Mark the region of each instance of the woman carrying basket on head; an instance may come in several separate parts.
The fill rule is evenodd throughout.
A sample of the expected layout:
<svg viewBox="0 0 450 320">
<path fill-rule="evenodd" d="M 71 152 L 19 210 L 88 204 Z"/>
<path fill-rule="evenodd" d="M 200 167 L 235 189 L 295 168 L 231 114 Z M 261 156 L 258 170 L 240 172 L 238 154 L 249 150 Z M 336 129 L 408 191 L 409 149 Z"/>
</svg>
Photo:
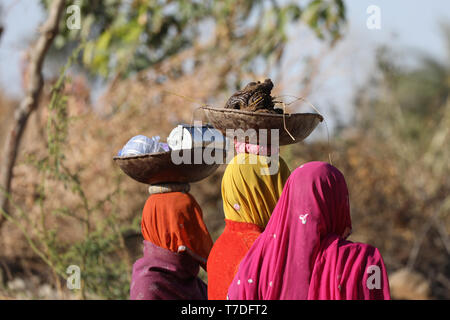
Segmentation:
<svg viewBox="0 0 450 320">
<path fill-rule="evenodd" d="M 227 166 L 222 181 L 222 194 L 225 217 L 225 229 L 214 244 L 207 262 L 208 280 L 208 300 L 225 300 L 228 288 L 236 272 L 240 262 L 254 242 L 264 229 L 277 202 L 290 172 L 284 161 L 280 156 L 277 170 L 270 172 L 268 160 L 278 158 L 278 154 L 271 157 L 247 153 L 249 149 L 256 148 L 258 149 L 256 145 L 243 145 L 237 144 L 236 148 L 239 152 Z"/>
<path fill-rule="evenodd" d="M 197 277 L 200 265 L 206 270 L 206 263 L 212 244 L 212 240 L 203 219 L 201 208 L 193 197 L 187 192 L 173 192 L 154 194 L 150 195 L 143 210 L 141 228 L 144 239 L 143 257 L 136 261 L 133 267 L 132 280 L 130 288 L 130 299 L 135 300 L 186 300 L 202 300 L 207 299 L 207 291 L 206 284 Z"/>
</svg>

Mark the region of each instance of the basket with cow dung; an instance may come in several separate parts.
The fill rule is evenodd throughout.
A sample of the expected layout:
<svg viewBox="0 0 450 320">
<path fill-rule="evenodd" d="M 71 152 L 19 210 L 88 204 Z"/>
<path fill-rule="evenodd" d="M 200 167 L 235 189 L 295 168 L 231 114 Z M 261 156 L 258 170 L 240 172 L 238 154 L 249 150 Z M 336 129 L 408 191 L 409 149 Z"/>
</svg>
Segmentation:
<svg viewBox="0 0 450 320">
<path fill-rule="evenodd" d="M 279 107 L 282 103 L 270 95 L 273 88 L 273 83 L 269 78 L 262 82 L 252 82 L 242 89 L 233 94 L 228 100 L 224 108 L 215 108 L 206 106 L 202 107 L 210 123 L 218 130 L 228 137 L 233 138 L 237 141 L 254 143 L 258 144 L 263 143 L 270 144 L 274 142 L 271 135 L 275 132 L 278 133 L 276 144 L 277 142 L 279 146 L 292 144 L 302 141 L 309 136 L 319 123 L 323 121 L 323 116 L 318 113 L 286 113 L 284 108 Z M 263 138 L 262 133 L 268 134 Z"/>
</svg>

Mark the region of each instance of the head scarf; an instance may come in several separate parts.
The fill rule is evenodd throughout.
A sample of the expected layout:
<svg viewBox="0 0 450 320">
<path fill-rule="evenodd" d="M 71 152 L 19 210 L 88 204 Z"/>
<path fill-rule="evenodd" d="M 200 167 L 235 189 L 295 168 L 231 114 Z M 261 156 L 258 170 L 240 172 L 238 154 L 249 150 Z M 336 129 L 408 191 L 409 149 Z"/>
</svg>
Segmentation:
<svg viewBox="0 0 450 320">
<path fill-rule="evenodd" d="M 235 156 L 226 168 L 222 181 L 222 195 L 225 218 L 231 221 L 252 223 L 264 228 L 269 220 L 271 214 L 281 194 L 284 184 L 289 176 L 290 172 L 284 160 L 280 157 L 269 157 L 243 153 Z M 271 159 L 276 161 L 269 162 Z"/>
<path fill-rule="evenodd" d="M 241 263 L 238 271 L 229 288 L 229 299 L 356 299 L 389 298 L 389 287 L 383 261 L 377 249 L 368 245 L 350 242 L 343 239 L 344 234 L 351 226 L 348 192 L 345 180 L 341 172 L 331 165 L 321 162 L 310 162 L 296 169 L 288 180 L 278 203 L 265 230 L 255 242 Z M 369 290 L 364 281 L 371 275 L 367 271 L 370 266 L 377 266 L 380 271 L 380 289 Z"/>
<path fill-rule="evenodd" d="M 188 193 L 174 192 L 169 193 L 153 194 L 147 200 L 143 210 L 141 228 L 144 239 L 158 246 L 177 253 L 180 246 L 185 246 L 201 257 L 207 259 L 213 243 L 211 237 L 203 220 L 201 208 L 193 197 Z"/>
</svg>

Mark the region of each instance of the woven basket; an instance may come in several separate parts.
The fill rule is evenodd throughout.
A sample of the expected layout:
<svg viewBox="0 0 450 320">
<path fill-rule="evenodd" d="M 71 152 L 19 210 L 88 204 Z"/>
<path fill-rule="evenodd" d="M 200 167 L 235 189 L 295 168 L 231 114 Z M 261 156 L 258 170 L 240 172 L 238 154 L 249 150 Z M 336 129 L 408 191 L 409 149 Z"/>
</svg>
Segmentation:
<svg viewBox="0 0 450 320">
<path fill-rule="evenodd" d="M 225 135 L 227 134 L 227 129 L 241 129 L 245 131 L 253 128 L 257 133 L 259 129 L 267 129 L 269 134 L 271 129 L 279 129 L 279 145 L 286 145 L 296 143 L 301 141 L 308 137 L 311 133 L 323 119 L 322 115 L 315 113 L 302 113 L 286 114 L 260 113 L 222 108 L 218 108 L 202 107 L 208 119 L 214 127 L 220 131 Z M 284 122 L 289 132 L 285 131 Z M 270 135 L 267 141 L 270 144 Z M 294 141 L 289 133 L 295 138 Z"/>
<path fill-rule="evenodd" d="M 177 165 L 172 162 L 171 151 L 165 152 L 134 156 L 116 156 L 112 159 L 119 165 L 123 172 L 136 181 L 147 184 L 176 183 L 186 183 L 199 181 L 209 176 L 218 168 L 220 164 L 205 164 L 207 163 L 194 164 L 194 150 L 191 154 L 191 164 L 186 164 L 182 163 Z M 185 150 L 183 150 L 181 156 Z"/>
</svg>

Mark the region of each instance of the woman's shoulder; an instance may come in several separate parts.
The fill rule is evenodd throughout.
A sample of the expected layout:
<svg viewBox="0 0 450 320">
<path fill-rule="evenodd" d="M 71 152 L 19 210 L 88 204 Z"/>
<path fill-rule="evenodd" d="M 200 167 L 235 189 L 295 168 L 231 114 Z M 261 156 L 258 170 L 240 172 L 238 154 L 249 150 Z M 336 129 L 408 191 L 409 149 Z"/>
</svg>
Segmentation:
<svg viewBox="0 0 450 320">
<path fill-rule="evenodd" d="M 374 260 L 382 260 L 382 257 L 379 249 L 376 247 L 372 245 L 365 243 L 357 242 L 353 242 L 348 240 L 340 239 L 339 242 L 339 249 L 340 253 L 347 255 L 352 254 L 358 254 L 366 256 Z"/>
</svg>

